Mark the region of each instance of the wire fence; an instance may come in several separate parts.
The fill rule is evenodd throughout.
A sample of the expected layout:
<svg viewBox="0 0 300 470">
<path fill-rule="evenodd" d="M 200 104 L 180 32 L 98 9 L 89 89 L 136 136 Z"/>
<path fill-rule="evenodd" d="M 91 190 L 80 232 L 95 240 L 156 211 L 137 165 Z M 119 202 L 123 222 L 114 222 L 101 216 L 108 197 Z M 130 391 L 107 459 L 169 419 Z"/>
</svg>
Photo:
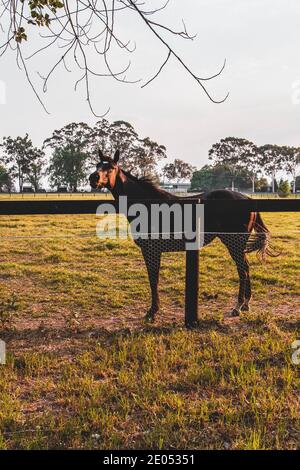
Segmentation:
<svg viewBox="0 0 300 470">
<path fill-rule="evenodd" d="M 252 292 L 249 283 L 249 269 L 247 255 L 256 251 L 263 259 L 269 256 L 277 256 L 270 243 L 270 235 L 264 231 L 254 233 L 231 231 L 225 231 L 221 229 L 217 231 L 207 231 L 200 233 L 200 246 L 187 251 L 187 240 L 183 237 L 179 238 L 174 231 L 165 237 L 161 230 L 156 235 L 152 232 L 150 237 L 138 237 L 134 240 L 142 252 L 146 265 L 151 289 L 152 303 L 152 312 L 156 309 L 155 301 L 157 294 L 157 286 L 162 253 L 169 252 L 186 251 L 186 299 L 185 304 L 187 325 L 194 324 L 198 317 L 199 267 L 198 247 L 208 245 L 217 238 L 223 243 L 236 266 L 239 280 L 238 308 L 245 306 Z M 77 201 L 72 200 L 50 201 L 0 201 L 0 215 L 14 215 L 72 214 L 74 215 L 95 213 L 97 208 L 107 202 L 88 199 Z M 300 212 L 300 206 L 299 201 L 294 199 L 284 200 L 248 199 L 246 200 L 214 200 L 204 201 L 205 211 L 209 213 L 211 218 L 227 215 L 226 220 L 234 222 L 238 214 L 262 211 L 273 212 Z M 95 237 L 95 233 L 82 231 L 81 233 L 37 234 L 36 233 L 11 235 L 7 233 L 0 236 L 8 240 L 53 239 L 90 239 Z M 130 201 L 129 206 L 140 202 L 149 208 L 160 203 L 171 205 L 175 202 L 184 206 L 190 204 L 194 207 L 199 203 L 199 199 L 189 199 L 163 201 L 155 200 Z M 109 201 L 112 213 L 117 207 L 117 201 Z M 298 234 L 297 226 L 292 228 L 289 224 L 289 229 L 294 230 L 294 235 Z M 193 213 L 193 224 L 196 220 Z"/>
</svg>

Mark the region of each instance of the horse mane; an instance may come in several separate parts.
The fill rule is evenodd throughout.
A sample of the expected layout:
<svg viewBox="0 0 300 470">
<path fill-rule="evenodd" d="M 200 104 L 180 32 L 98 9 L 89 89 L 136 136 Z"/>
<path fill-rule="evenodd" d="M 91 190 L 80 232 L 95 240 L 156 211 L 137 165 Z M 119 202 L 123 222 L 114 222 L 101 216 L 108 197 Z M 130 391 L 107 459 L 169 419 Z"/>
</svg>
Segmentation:
<svg viewBox="0 0 300 470">
<path fill-rule="evenodd" d="M 177 197 L 168 192 L 160 188 L 159 188 L 157 184 L 151 176 L 147 176 L 137 177 L 133 175 L 129 172 L 122 169 L 122 171 L 125 175 L 128 178 L 141 185 L 146 189 L 152 193 L 154 192 L 156 193 L 164 196 L 176 198 Z"/>
<path fill-rule="evenodd" d="M 128 177 L 134 180 L 135 182 L 144 183 L 153 187 L 157 189 L 159 189 L 154 181 L 154 179 L 150 176 L 137 177 L 128 171 L 126 171 L 123 169 L 122 168 L 122 172 Z"/>
</svg>

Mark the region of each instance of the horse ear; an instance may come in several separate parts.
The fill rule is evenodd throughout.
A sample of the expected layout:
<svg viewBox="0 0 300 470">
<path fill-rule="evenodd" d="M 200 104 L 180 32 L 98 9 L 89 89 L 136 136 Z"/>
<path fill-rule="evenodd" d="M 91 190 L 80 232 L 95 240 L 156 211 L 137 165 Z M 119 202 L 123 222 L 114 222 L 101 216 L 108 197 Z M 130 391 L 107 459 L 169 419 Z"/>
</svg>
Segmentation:
<svg viewBox="0 0 300 470">
<path fill-rule="evenodd" d="M 120 156 L 120 152 L 118 149 L 115 153 L 114 158 L 114 163 L 117 163 L 119 160 Z"/>
<path fill-rule="evenodd" d="M 105 157 L 104 156 L 102 151 L 100 150 L 102 149 L 98 149 L 98 154 L 101 162 L 102 161 L 103 161 Z"/>
</svg>

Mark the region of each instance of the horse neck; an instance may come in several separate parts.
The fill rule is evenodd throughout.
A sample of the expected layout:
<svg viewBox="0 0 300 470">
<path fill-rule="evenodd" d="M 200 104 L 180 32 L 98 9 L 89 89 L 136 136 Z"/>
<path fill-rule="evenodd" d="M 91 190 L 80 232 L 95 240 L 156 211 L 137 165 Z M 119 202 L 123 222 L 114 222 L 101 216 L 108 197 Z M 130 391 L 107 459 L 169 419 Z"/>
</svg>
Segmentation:
<svg viewBox="0 0 300 470">
<path fill-rule="evenodd" d="M 126 196 L 129 198 L 138 198 L 137 193 L 138 193 L 137 182 L 135 182 L 133 178 L 131 178 L 124 174 L 122 170 L 119 170 L 118 174 L 117 175 L 115 184 L 114 188 L 110 189 L 113 195 L 116 200 L 121 196 Z"/>
<path fill-rule="evenodd" d="M 114 187 L 111 191 L 113 195 L 116 200 L 121 196 L 126 196 L 130 199 L 166 199 L 169 197 L 169 193 L 163 191 L 158 188 L 153 187 L 147 184 L 140 181 L 128 173 L 125 174 L 121 169 L 116 178 L 116 183 Z"/>
</svg>

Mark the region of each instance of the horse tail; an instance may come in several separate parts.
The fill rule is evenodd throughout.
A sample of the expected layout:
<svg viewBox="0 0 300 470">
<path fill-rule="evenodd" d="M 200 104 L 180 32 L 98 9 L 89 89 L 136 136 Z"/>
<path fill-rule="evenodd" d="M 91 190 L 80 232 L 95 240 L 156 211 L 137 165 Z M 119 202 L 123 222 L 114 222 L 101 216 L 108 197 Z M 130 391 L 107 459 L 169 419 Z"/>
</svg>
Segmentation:
<svg viewBox="0 0 300 470">
<path fill-rule="evenodd" d="M 270 243 L 271 234 L 261 217 L 260 213 L 256 213 L 256 217 L 252 228 L 256 232 L 251 234 L 247 242 L 245 253 L 250 253 L 256 251 L 259 258 L 265 262 L 266 256 L 275 257 L 281 255 L 275 251 L 272 247 Z"/>
</svg>

